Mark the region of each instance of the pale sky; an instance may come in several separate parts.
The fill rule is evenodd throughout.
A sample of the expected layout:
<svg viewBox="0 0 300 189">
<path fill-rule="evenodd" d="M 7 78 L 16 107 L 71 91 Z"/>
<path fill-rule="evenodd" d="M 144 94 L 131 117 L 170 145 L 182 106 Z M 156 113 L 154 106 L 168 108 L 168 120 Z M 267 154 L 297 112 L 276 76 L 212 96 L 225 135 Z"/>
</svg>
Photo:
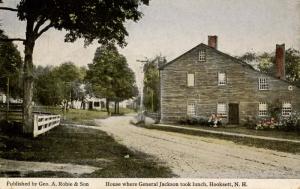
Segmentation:
<svg viewBox="0 0 300 189">
<path fill-rule="evenodd" d="M 285 43 L 287 48 L 292 47 L 300 50 L 300 0 L 214 0 L 151 0 L 149 6 L 140 7 L 145 16 L 137 23 L 126 23 L 129 36 L 127 39 L 128 45 L 120 51 L 127 59 L 130 66 L 136 73 L 138 79 L 140 79 L 139 66 L 137 59 L 151 58 L 159 54 L 166 56 L 168 61 L 173 59 L 200 43 L 207 43 L 207 35 L 218 35 L 218 49 L 233 56 L 240 55 L 246 52 L 252 51 L 257 52 L 270 52 L 274 50 L 276 44 Z M 34 64 L 39 65 L 58 65 L 67 61 L 71 61 L 80 66 L 85 65 L 92 62 L 95 50 L 100 45 L 94 44 L 84 49 L 82 40 L 72 43 L 64 43 L 64 32 L 50 30 L 39 39 L 36 44 L 34 54 Z M 17 20 L 14 12 L 0 12 L 1 26 L 10 37 L 24 37 L 25 33 L 25 25 Z M 4 0 L 4 5 L 15 6 L 20 0 Z M 20 50 L 23 51 L 23 44 L 17 43 Z"/>
</svg>

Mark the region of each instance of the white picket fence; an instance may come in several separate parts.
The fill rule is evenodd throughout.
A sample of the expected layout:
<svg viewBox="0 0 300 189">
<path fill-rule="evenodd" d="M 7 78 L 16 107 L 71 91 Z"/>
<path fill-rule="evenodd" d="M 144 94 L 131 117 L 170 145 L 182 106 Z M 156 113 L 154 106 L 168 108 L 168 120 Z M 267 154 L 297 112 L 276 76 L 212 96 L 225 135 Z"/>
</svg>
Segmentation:
<svg viewBox="0 0 300 189">
<path fill-rule="evenodd" d="M 60 123 L 60 115 L 54 115 L 38 114 L 34 114 L 34 122 L 33 137 L 37 137 L 37 136 L 46 132 L 59 125 Z"/>
</svg>

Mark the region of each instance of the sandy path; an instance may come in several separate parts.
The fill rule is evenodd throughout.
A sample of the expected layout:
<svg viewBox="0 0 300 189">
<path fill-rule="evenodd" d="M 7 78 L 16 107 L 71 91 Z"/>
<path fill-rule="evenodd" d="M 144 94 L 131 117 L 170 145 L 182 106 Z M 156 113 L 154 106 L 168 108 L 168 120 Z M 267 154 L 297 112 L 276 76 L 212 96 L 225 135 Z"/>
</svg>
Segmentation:
<svg viewBox="0 0 300 189">
<path fill-rule="evenodd" d="M 121 117 L 113 117 L 102 120 L 97 120 L 97 124 L 101 125 L 100 129 L 114 136 L 116 140 L 132 149 L 144 152 L 153 155 L 163 162 L 172 169 L 175 174 L 181 177 L 197 178 L 300 178 L 300 155 L 293 154 L 261 149 L 235 144 L 229 141 L 208 138 L 155 130 L 150 130 L 134 126 L 128 123 L 132 117 L 127 116 Z"/>
</svg>

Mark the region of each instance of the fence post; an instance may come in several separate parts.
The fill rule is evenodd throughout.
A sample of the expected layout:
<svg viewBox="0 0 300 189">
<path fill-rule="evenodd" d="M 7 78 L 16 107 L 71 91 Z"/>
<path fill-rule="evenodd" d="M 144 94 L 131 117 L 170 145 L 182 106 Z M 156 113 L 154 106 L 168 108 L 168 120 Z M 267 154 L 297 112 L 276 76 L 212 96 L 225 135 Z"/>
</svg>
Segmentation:
<svg viewBox="0 0 300 189">
<path fill-rule="evenodd" d="M 33 124 L 33 134 L 32 132 L 34 138 L 35 137 L 37 136 L 35 134 L 38 127 L 38 115 L 34 114 L 33 117 L 34 115 Z"/>
<path fill-rule="evenodd" d="M 9 77 L 7 77 L 7 95 L 6 100 L 7 108 L 6 112 L 7 110 L 6 117 L 7 121 L 9 117 Z"/>
</svg>

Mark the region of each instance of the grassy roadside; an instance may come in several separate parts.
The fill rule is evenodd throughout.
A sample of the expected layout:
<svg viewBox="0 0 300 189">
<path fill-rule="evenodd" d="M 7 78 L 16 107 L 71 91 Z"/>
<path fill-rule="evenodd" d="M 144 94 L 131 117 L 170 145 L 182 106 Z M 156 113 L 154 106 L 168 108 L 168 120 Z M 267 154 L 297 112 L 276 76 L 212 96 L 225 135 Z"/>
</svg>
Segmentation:
<svg viewBox="0 0 300 189">
<path fill-rule="evenodd" d="M 72 127 L 62 126 L 56 128 L 46 134 L 35 139 L 27 138 L 17 134 L 10 128 L 7 130 L 3 129 L 3 124 L 0 124 L 2 128 L 0 132 L 0 157 L 7 159 L 29 161 L 45 162 L 64 163 L 69 163 L 81 165 L 88 165 L 100 168 L 91 174 L 79 175 L 79 177 L 94 177 L 98 178 L 103 177 L 171 177 L 173 176 L 170 169 L 157 162 L 157 160 L 152 157 L 142 153 L 133 151 L 118 143 L 104 132 L 98 130 Z M 25 177 L 78 177 L 78 175 L 73 175 L 65 172 L 57 172 L 45 171 L 43 172 L 31 172 L 25 175 Z M 0 172 L 0 176 L 20 176 L 17 171 L 13 173 L 6 173 Z M 125 158 L 128 154 L 130 158 Z"/>
<path fill-rule="evenodd" d="M 275 130 L 259 130 L 249 129 L 245 127 L 237 126 L 239 127 L 219 127 L 215 128 L 206 126 L 186 125 L 181 125 L 179 126 L 194 128 L 207 130 L 212 131 L 221 131 L 233 133 L 244 134 L 252 135 L 257 136 L 271 137 L 285 139 L 296 140 L 300 140 L 300 133 L 298 132 L 290 132 Z"/>
<path fill-rule="evenodd" d="M 259 148 L 263 148 L 273 150 L 292 153 L 300 153 L 300 144 L 298 143 L 285 142 L 277 141 L 270 141 L 262 139 L 256 139 L 244 137 L 240 137 L 232 136 L 225 135 L 212 133 L 208 133 L 200 131 L 189 130 L 177 128 L 165 127 L 157 126 L 153 125 L 151 126 L 139 125 L 142 127 L 149 129 L 154 129 L 166 131 L 171 132 L 175 132 L 192 135 L 204 137 L 208 137 L 227 140 L 232 141 L 238 144 L 250 146 Z"/>
</svg>

